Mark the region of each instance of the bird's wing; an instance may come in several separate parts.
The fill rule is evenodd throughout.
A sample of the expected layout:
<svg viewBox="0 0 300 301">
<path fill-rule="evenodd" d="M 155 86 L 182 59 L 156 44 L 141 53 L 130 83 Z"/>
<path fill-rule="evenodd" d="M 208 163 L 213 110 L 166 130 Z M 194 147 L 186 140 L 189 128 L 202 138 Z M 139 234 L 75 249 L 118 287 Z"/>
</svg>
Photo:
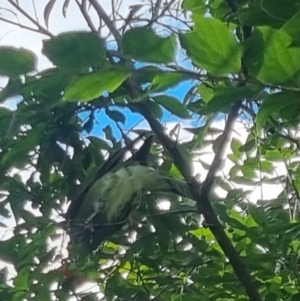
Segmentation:
<svg viewBox="0 0 300 301">
<path fill-rule="evenodd" d="M 152 168 L 147 165 L 150 151 L 153 140 L 153 135 L 149 136 L 144 142 L 140 149 L 134 152 L 132 150 L 135 144 L 143 138 L 144 134 L 142 134 L 125 147 L 115 152 L 81 188 L 77 197 L 73 199 L 67 213 L 70 222 L 71 238 L 73 242 L 81 244 L 89 252 L 95 249 L 108 237 L 119 230 L 126 222 L 126 220 L 132 209 L 132 198 L 141 188 L 135 188 L 133 177 L 137 179 L 137 184 L 154 193 L 169 193 L 186 197 L 191 197 L 186 182 L 176 179 L 165 177 Z M 112 207 L 116 202 L 116 208 L 120 211 L 115 215 L 111 214 Z M 133 154 L 130 158 L 124 161 L 127 150 L 131 150 Z M 132 188 L 129 193 L 127 187 Z M 102 201 L 103 207 L 100 206 Z"/>
<path fill-rule="evenodd" d="M 101 178 L 101 177 L 117 167 L 121 162 L 124 162 L 124 158 L 125 154 L 128 150 L 132 150 L 133 146 L 145 136 L 145 133 L 141 133 L 137 138 L 133 140 L 127 145 L 123 148 L 120 149 L 110 156 L 99 168 L 94 175 L 83 184 L 76 193 L 77 194 L 70 205 L 66 214 L 66 219 L 71 219 L 75 218 L 78 211 L 81 207 L 87 193 L 97 180 Z M 153 139 L 152 135 L 147 138 L 142 147 L 133 154 L 133 156 L 126 161 L 125 164 L 129 164 L 138 161 L 142 163 L 146 163 L 147 161 Z"/>
<path fill-rule="evenodd" d="M 119 230 L 126 222 L 126 220 L 132 209 L 132 202 L 127 202 L 120 211 L 118 215 L 112 220 L 108 221 L 105 215 L 105 213 L 100 210 L 97 212 L 94 205 L 95 203 L 108 200 L 99 200 L 98 188 L 94 185 L 101 186 L 99 189 L 104 188 L 105 183 L 101 183 L 101 179 L 111 171 L 117 171 L 121 166 L 125 167 L 134 164 L 146 164 L 149 156 L 151 145 L 153 140 L 153 136 L 149 136 L 144 142 L 140 149 L 134 152 L 132 149 L 135 144 L 143 138 L 144 134 L 142 134 L 132 141 L 125 147 L 116 152 L 103 164 L 101 166 L 92 178 L 85 183 L 81 188 L 76 199 L 74 199 L 69 208 L 67 214 L 67 218 L 69 218 L 72 241 L 78 243 L 83 246 L 85 250 L 89 252 L 97 248 L 103 240 Z M 124 161 L 125 154 L 129 149 L 134 153 L 128 160 Z M 118 187 L 113 187 L 113 189 L 118 189 Z"/>
</svg>

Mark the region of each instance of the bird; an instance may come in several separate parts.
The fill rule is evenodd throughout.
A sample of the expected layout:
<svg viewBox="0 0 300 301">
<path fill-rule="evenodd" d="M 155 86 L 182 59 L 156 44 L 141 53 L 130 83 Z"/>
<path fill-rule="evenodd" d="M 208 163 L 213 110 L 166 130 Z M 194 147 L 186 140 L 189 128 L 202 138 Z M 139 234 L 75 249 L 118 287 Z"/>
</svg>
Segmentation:
<svg viewBox="0 0 300 301">
<path fill-rule="evenodd" d="M 145 133 L 143 133 L 124 147 L 120 149 L 113 154 L 104 162 L 90 179 L 80 187 L 78 194 L 72 201 L 67 211 L 66 217 L 69 223 L 71 243 L 76 244 L 81 244 L 87 252 L 91 252 L 97 249 L 101 244 L 113 234 L 118 231 L 128 222 L 128 218 L 134 207 L 134 199 L 140 198 L 146 193 L 169 193 L 181 196 L 186 196 L 189 194 L 186 182 L 181 180 L 170 178 L 162 175 L 153 167 L 149 163 L 149 156 L 154 136 L 150 135 L 145 139 L 142 146 L 136 152 L 132 151 L 134 145 L 143 140 Z M 126 159 L 126 153 L 131 150 L 133 154 L 130 158 Z"/>
</svg>

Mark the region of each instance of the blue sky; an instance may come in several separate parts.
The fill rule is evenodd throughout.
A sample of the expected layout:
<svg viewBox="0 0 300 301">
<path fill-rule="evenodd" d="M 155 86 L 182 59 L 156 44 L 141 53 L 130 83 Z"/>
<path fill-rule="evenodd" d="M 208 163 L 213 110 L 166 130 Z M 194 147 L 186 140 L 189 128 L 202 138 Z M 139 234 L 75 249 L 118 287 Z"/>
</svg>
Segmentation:
<svg viewBox="0 0 300 301">
<path fill-rule="evenodd" d="M 47 58 L 41 54 L 42 40 L 48 37 L 1 22 L 0 33 L 0 45 L 11 45 L 15 47 L 22 47 L 35 52 L 38 58 L 38 70 L 40 71 L 51 67 L 51 64 Z M 71 3 L 69 6 L 66 18 L 62 17 L 61 6 L 55 5 L 49 19 L 49 30 L 55 34 L 65 31 L 84 30 L 89 30 L 76 5 Z M 96 116 L 98 121 L 90 134 L 103 136 L 102 129 L 110 124 L 117 138 L 121 138 L 120 133 L 114 122 L 108 118 L 102 109 Z M 126 125 L 119 124 L 126 131 L 138 124 L 142 127 L 147 126 L 141 116 L 126 109 L 117 108 L 125 114 L 126 118 Z M 185 81 L 174 87 L 166 91 L 165 94 L 182 100 L 193 83 Z M 167 111 L 163 109 L 163 118 L 162 120 L 163 124 L 177 122 L 190 125 L 196 125 L 198 121 L 192 120 L 183 120 L 171 114 Z M 124 0 L 119 12 L 126 17 L 129 11 L 129 6 L 135 4 L 140 4 L 143 0 Z M 179 64 L 187 68 L 192 65 L 185 58 L 183 54 L 178 52 L 176 55 L 176 61 L 181 63 Z M 43 20 L 43 10 L 47 1 L 38 1 L 36 9 L 40 20 Z M 34 16 L 34 10 L 31 2 L 20 2 L 25 10 Z M 16 22 L 15 16 L 7 11 L 3 11 L 6 17 Z M 21 23 L 31 27 L 32 25 L 26 18 L 21 18 Z M 110 6 L 110 0 L 106 3 L 102 4 L 109 14 Z M 11 108 L 18 102 L 15 98 L 9 102 Z M 2 7 L 9 9 L 13 8 L 4 1 Z M 5 80 L 0 80 L 0 86 L 5 86 Z M 88 115 L 84 113 L 80 116 L 84 118 Z M 174 19 L 169 21 L 174 23 Z"/>
<path fill-rule="evenodd" d="M 126 108 L 120 108 L 116 106 L 112 106 L 112 109 L 118 110 L 124 114 L 126 118 L 126 125 L 120 124 L 118 125 L 123 129 L 125 133 L 134 127 L 141 128 L 148 127 L 144 120 L 142 116 L 136 113 L 132 112 Z M 109 118 L 103 109 L 98 113 L 96 115 L 97 122 L 94 127 L 94 128 L 90 133 L 90 135 L 96 135 L 103 136 L 104 134 L 102 130 L 104 128 L 108 125 L 112 128 L 115 135 L 117 139 L 121 138 L 120 132 L 114 121 Z M 169 112 L 164 108 L 163 111 L 162 124 L 171 123 L 179 123 L 183 125 L 194 126 L 198 126 L 198 121 L 194 118 L 184 120 L 175 116 Z M 168 90 L 164 94 L 175 97 L 182 101 L 186 94 L 193 84 L 191 81 L 185 81 Z M 84 120 L 88 115 L 88 113 L 84 113 L 80 115 Z"/>
</svg>

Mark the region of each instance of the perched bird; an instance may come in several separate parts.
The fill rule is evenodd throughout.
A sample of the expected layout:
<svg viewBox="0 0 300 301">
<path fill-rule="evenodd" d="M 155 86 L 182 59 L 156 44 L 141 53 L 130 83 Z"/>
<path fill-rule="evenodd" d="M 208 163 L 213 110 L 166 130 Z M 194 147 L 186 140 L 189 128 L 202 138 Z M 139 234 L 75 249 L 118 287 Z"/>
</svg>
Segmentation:
<svg viewBox="0 0 300 301">
<path fill-rule="evenodd" d="M 155 169 L 148 164 L 148 159 L 154 135 L 147 137 L 140 149 L 133 153 L 133 155 L 126 161 L 125 156 L 128 151 L 132 149 L 134 145 L 142 139 L 142 134 L 129 144 L 112 155 L 98 170 L 93 177 L 82 186 L 76 198 L 72 200 L 66 216 L 69 221 L 71 242 L 83 244 L 90 251 L 97 249 L 104 240 L 124 226 L 133 207 L 133 201 L 136 197 L 140 197 L 145 193 L 170 193 L 182 196 L 187 196 L 188 189 L 186 183 L 183 181 L 166 177 L 162 175 Z"/>
</svg>

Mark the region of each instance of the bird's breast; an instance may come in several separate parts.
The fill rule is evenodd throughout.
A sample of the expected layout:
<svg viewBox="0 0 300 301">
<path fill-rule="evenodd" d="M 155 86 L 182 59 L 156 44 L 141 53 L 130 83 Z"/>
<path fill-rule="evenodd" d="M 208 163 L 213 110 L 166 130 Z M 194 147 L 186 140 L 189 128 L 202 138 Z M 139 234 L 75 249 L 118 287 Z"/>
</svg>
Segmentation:
<svg viewBox="0 0 300 301">
<path fill-rule="evenodd" d="M 99 190 L 99 195 L 101 200 L 104 200 L 104 207 L 103 209 L 108 222 L 112 220 L 118 215 L 125 205 L 132 201 L 133 197 L 151 189 L 156 182 L 156 177 L 157 173 L 154 169 L 146 166 L 140 165 L 132 165 L 125 167 L 121 168 L 114 172 L 109 173 L 102 177 L 97 185 L 100 189 Z"/>
</svg>

